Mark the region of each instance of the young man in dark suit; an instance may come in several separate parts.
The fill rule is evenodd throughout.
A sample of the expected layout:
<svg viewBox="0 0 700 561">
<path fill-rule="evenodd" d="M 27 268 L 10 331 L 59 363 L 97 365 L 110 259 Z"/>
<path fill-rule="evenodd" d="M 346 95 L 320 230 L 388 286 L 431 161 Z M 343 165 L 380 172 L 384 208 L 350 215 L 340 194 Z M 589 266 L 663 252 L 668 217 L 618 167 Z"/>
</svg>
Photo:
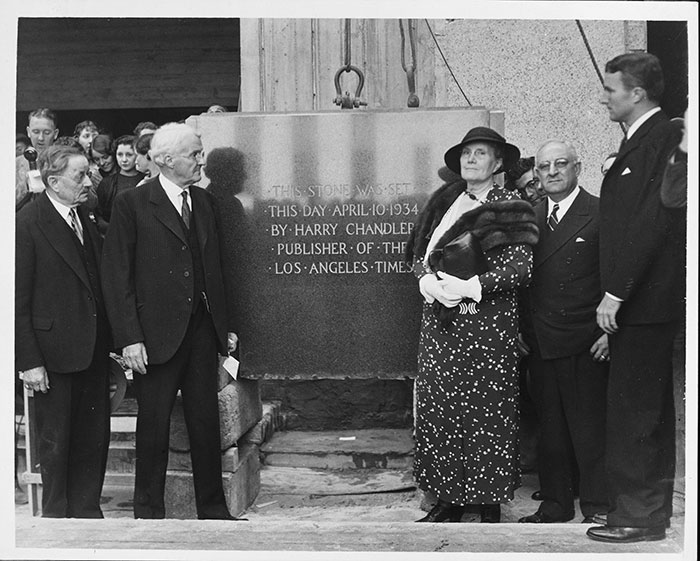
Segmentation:
<svg viewBox="0 0 700 561">
<path fill-rule="evenodd" d="M 88 174 L 88 161 L 81 151 L 67 146 L 49 146 L 39 157 L 41 176 L 47 189 L 16 214 L 15 365 L 27 389 L 33 390 L 35 426 L 38 434 L 38 451 L 42 480 L 42 517 L 102 518 L 100 498 L 105 472 L 109 440 L 109 354 L 111 338 L 99 280 L 100 236 L 81 204 L 86 201 L 91 184 Z"/>
<path fill-rule="evenodd" d="M 684 294 L 683 247 L 682 235 L 661 202 L 660 188 L 666 162 L 679 139 L 677 131 L 658 106 L 665 84 L 660 64 L 656 56 L 646 53 L 628 53 L 614 58 L 606 64 L 603 102 L 611 120 L 625 125 L 627 133 L 616 159 L 603 180 L 600 203 L 600 260 L 603 297 L 597 309 L 597 323 L 609 335 L 611 359 L 608 392 L 607 427 L 607 469 L 611 506 L 606 526 L 588 528 L 588 536 L 595 540 L 620 543 L 664 539 L 666 528 L 670 523 L 675 465 L 675 417 L 673 395 L 672 359 L 673 340 L 683 313 Z"/>
<path fill-rule="evenodd" d="M 113 325 L 115 347 L 123 349 L 124 360 L 133 371 L 138 410 L 136 437 L 136 476 L 133 514 L 137 518 L 165 518 L 164 491 L 168 458 L 169 420 L 178 390 L 182 393 L 185 417 L 191 448 L 197 513 L 200 519 L 236 519 L 228 512 L 222 485 L 220 434 L 217 392 L 217 353 L 226 354 L 235 348 L 237 340 L 233 321 L 228 317 L 215 212 L 211 196 L 194 184 L 200 179 L 204 161 L 203 146 L 198 136 L 188 125 L 171 123 L 162 127 L 152 137 L 150 153 L 161 174 L 137 188 L 118 195 L 114 203 L 110 225 L 105 242 L 102 271 L 108 313 Z"/>
<path fill-rule="evenodd" d="M 578 472 L 580 504 L 585 523 L 593 523 L 597 515 L 604 515 L 608 509 L 605 475 L 605 406 L 608 364 L 608 337 L 596 324 L 596 308 L 600 300 L 598 199 L 577 186 L 581 165 L 573 145 L 553 139 L 542 145 L 536 155 L 535 172 L 547 197 L 535 209 L 540 238 L 535 248 L 532 281 L 526 290 L 525 343 L 533 353 L 530 360 L 531 393 L 538 411 L 540 434 L 538 445 L 538 464 L 542 501 L 536 513 L 518 520 L 527 523 L 566 522 L 574 517 L 574 486 Z"/>
</svg>

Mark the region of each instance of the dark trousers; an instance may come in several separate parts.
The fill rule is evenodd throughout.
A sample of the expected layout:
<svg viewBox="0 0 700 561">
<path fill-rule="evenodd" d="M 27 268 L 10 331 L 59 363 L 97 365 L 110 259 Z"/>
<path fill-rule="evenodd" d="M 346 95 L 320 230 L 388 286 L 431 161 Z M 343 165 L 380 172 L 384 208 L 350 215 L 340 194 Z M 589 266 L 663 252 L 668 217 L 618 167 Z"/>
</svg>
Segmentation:
<svg viewBox="0 0 700 561">
<path fill-rule="evenodd" d="M 168 460 L 170 417 L 178 390 L 182 395 L 185 419 L 190 443 L 197 513 L 199 518 L 226 518 L 229 514 L 225 500 L 222 483 L 220 436 L 217 388 L 217 376 L 218 362 L 215 331 L 211 319 L 204 306 L 199 305 L 197 312 L 192 316 L 182 344 L 173 357 L 164 364 L 149 364 L 145 376 L 134 372 L 134 384 L 138 405 L 136 437 L 136 474 L 134 498 L 134 518 L 165 518 L 164 491 Z"/>
<path fill-rule="evenodd" d="M 108 356 L 105 352 L 105 356 L 95 360 L 88 370 L 74 373 L 60 373 L 48 372 L 50 390 L 45 394 L 34 391 L 34 409 L 38 440 L 38 452 L 42 481 L 42 517 L 104 518 L 100 506 L 100 499 L 106 467 L 110 433 L 110 410 L 109 405 Z"/>
<path fill-rule="evenodd" d="M 532 396 L 537 408 L 540 421 L 540 432 L 538 446 L 538 467 L 541 492 L 544 498 L 539 508 L 539 513 L 556 520 L 570 520 L 574 515 L 574 501 L 577 471 L 581 512 L 585 516 L 608 512 L 608 504 L 605 469 L 606 389 L 608 378 L 608 364 L 594 361 L 587 350 L 577 355 L 549 360 L 533 355 L 530 363 Z"/>
<path fill-rule="evenodd" d="M 672 363 L 673 339 L 678 326 L 674 323 L 646 325 L 622 325 L 617 333 L 610 336 L 611 366 L 608 391 L 607 434 L 607 468 L 611 506 L 607 523 L 612 526 L 647 527 L 664 525 L 672 514 L 672 500 L 675 471 L 675 416 Z"/>
</svg>

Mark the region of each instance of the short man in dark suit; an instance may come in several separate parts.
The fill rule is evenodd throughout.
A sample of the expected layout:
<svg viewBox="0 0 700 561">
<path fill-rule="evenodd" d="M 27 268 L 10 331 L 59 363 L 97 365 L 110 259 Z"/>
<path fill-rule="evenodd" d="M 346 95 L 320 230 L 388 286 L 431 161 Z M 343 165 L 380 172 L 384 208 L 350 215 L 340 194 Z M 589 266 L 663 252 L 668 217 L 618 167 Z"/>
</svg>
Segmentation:
<svg viewBox="0 0 700 561">
<path fill-rule="evenodd" d="M 16 224 L 15 362 L 26 388 L 33 390 L 35 418 L 42 483 L 42 517 L 102 518 L 100 497 L 106 467 L 110 427 L 109 392 L 109 354 L 111 338 L 99 280 L 100 238 L 86 211 L 79 206 L 86 201 L 91 184 L 88 174 L 88 161 L 80 150 L 66 146 L 49 146 L 39 155 L 40 171 L 46 190 L 16 214 Z"/>
<path fill-rule="evenodd" d="M 541 145 L 536 155 L 535 172 L 546 195 L 545 200 L 534 208 L 541 237 L 535 248 L 532 281 L 527 290 L 525 342 L 532 351 L 530 363 L 530 388 L 540 421 L 540 434 L 538 444 L 538 464 L 542 501 L 536 513 L 518 520 L 527 523 L 565 522 L 574 518 L 574 486 L 578 471 L 580 504 L 585 523 L 593 523 L 595 516 L 605 514 L 608 509 L 605 479 L 605 425 L 608 354 L 607 336 L 596 324 L 596 308 L 600 300 L 598 199 L 578 186 L 581 164 L 574 147 L 568 142 L 552 140 Z"/>
<path fill-rule="evenodd" d="M 658 106 L 665 84 L 660 64 L 656 56 L 646 53 L 627 53 L 606 63 L 603 100 L 611 120 L 626 125 L 627 133 L 616 159 L 602 181 L 600 205 L 600 262 L 603 297 L 597 309 L 597 322 L 609 336 L 611 362 L 609 375 L 607 421 L 607 469 L 611 506 L 606 525 L 589 528 L 587 535 L 595 540 L 620 543 L 664 539 L 666 526 L 670 523 L 675 465 L 675 421 L 672 368 L 673 340 L 683 313 L 684 287 L 682 225 L 677 226 L 661 203 L 660 186 L 669 155 L 679 140 L 678 132 Z"/>
<path fill-rule="evenodd" d="M 236 346 L 235 323 L 228 317 L 215 208 L 210 194 L 194 185 L 200 179 L 204 156 L 202 142 L 188 125 L 172 123 L 160 128 L 152 137 L 150 154 L 161 173 L 137 188 L 120 194 L 115 200 L 103 255 L 103 281 L 108 313 L 113 327 L 115 346 L 123 349 L 124 360 L 135 373 L 134 384 L 138 405 L 136 437 L 136 476 L 133 514 L 137 518 L 165 518 L 164 493 L 168 456 L 170 415 L 179 389 L 182 394 L 185 419 L 190 441 L 197 511 L 199 519 L 235 519 L 228 511 L 222 485 L 220 434 L 217 392 L 217 353 L 226 354 Z"/>
</svg>

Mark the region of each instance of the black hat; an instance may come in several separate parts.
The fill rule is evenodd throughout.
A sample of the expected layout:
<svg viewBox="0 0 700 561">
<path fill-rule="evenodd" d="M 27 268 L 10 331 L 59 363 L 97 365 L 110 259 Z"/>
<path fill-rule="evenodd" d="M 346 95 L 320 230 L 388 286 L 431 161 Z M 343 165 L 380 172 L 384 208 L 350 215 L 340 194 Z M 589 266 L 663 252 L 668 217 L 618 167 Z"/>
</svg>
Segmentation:
<svg viewBox="0 0 700 561">
<path fill-rule="evenodd" d="M 503 151 L 503 162 L 501 167 L 494 173 L 499 173 L 511 167 L 520 157 L 520 150 L 515 146 L 506 142 L 502 136 L 492 129 L 487 127 L 480 126 L 475 127 L 468 131 L 462 142 L 450 148 L 444 155 L 444 160 L 448 168 L 461 176 L 461 171 L 460 160 L 463 147 L 470 143 L 479 141 L 492 143 L 501 147 Z"/>
</svg>

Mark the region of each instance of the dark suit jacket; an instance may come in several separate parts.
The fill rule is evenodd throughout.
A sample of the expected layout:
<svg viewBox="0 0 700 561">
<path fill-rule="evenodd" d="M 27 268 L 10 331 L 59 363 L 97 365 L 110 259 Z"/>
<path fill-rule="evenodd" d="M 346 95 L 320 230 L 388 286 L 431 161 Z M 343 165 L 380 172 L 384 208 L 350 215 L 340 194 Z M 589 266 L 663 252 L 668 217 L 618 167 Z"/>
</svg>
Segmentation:
<svg viewBox="0 0 700 561">
<path fill-rule="evenodd" d="M 194 274 L 192 257 L 179 216 L 156 177 L 139 187 L 119 194 L 114 203 L 109 230 L 105 240 L 102 264 L 102 278 L 108 315 L 112 324 L 115 346 L 120 349 L 135 342 L 144 342 L 150 363 L 161 364 L 170 359 L 183 341 L 194 304 L 193 295 Z M 227 332 L 236 328 L 228 318 L 217 225 L 211 195 L 194 185 L 190 190 L 205 277 L 205 285 L 217 337 L 217 345 L 221 354 L 227 353 Z"/>
<path fill-rule="evenodd" d="M 646 121 L 623 146 L 603 181 L 600 202 L 601 232 L 600 258 L 602 290 L 625 300 L 617 316 L 618 322 L 625 324 L 661 323 L 677 319 L 682 311 L 684 295 L 683 283 L 684 279 L 683 262 L 684 246 L 681 233 L 674 225 L 669 211 L 661 206 L 660 187 L 665 167 L 672 149 L 677 145 L 679 138 L 678 130 L 660 111 Z"/>
<path fill-rule="evenodd" d="M 95 283 L 97 294 L 91 287 L 87 270 L 75 242 L 73 233 L 44 192 L 16 214 L 15 348 L 16 370 L 26 370 L 42 365 L 49 371 L 64 373 L 85 370 L 90 366 L 94 354 L 97 335 L 98 303 L 102 297 L 99 293 L 99 282 Z M 99 265 L 101 239 L 84 208 L 77 208 L 86 236 L 86 243 L 90 243 Z"/>
<path fill-rule="evenodd" d="M 587 350 L 603 332 L 598 328 L 596 320 L 596 310 L 601 298 L 599 268 L 599 219 L 597 198 L 582 189 L 555 230 L 551 232 L 546 224 L 547 214 L 546 200 L 536 206 L 535 211 L 540 237 L 535 247 L 532 280 L 527 290 L 528 325 L 531 336 L 529 341 L 544 359 L 551 359 L 574 355 Z"/>
</svg>

